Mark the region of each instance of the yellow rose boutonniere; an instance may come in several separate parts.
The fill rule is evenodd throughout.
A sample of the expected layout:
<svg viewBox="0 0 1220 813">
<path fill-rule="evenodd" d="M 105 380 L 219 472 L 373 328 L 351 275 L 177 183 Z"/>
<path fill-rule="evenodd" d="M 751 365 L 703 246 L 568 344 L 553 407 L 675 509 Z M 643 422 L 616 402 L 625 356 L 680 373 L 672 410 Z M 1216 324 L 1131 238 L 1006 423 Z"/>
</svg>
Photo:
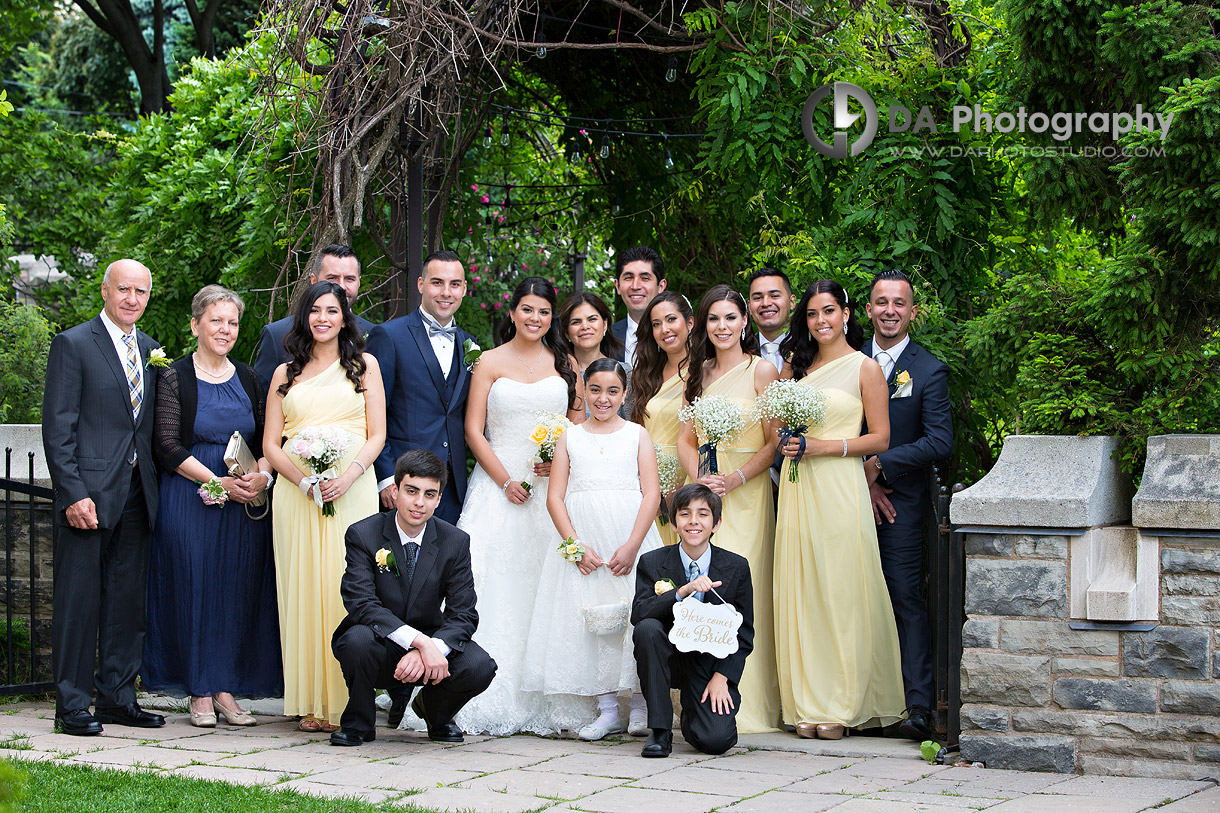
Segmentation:
<svg viewBox="0 0 1220 813">
<path fill-rule="evenodd" d="M 659 596 L 675 589 L 675 583 L 670 579 L 664 579 L 655 582 L 654 589 L 655 594 Z"/>
<path fill-rule="evenodd" d="M 891 398 L 900 398 L 909 397 L 912 393 L 913 385 L 913 381 L 909 371 L 903 370 L 897 373 L 894 378 L 894 391 Z"/>
<path fill-rule="evenodd" d="M 375 562 L 380 572 L 393 572 L 396 577 L 399 575 L 396 565 L 396 561 L 393 552 L 385 548 L 380 548 L 375 555 Z"/>
</svg>

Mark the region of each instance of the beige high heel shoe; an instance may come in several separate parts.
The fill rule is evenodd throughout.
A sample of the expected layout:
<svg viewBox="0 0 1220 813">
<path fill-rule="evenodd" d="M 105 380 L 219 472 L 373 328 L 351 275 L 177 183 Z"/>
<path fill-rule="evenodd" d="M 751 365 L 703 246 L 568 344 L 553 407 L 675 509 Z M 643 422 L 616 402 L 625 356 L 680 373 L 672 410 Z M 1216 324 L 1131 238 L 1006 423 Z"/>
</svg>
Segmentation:
<svg viewBox="0 0 1220 813">
<path fill-rule="evenodd" d="M 196 700 L 207 699 L 203 698 L 190 697 L 190 705 L 188 709 L 190 717 L 190 722 L 192 726 L 199 727 L 214 728 L 217 724 L 217 718 L 214 712 L 196 712 L 194 709 L 194 704 Z"/>
<path fill-rule="evenodd" d="M 257 724 L 257 719 L 251 714 L 238 708 L 234 711 L 227 709 L 213 698 L 212 702 L 214 710 L 217 713 L 213 716 L 213 726 L 218 715 L 224 718 L 225 722 L 230 725 L 237 726 L 252 726 Z"/>
<path fill-rule="evenodd" d="M 816 734 L 818 739 L 831 740 L 838 740 L 847 735 L 847 729 L 841 724 L 828 724 L 818 724 L 816 727 Z"/>
</svg>

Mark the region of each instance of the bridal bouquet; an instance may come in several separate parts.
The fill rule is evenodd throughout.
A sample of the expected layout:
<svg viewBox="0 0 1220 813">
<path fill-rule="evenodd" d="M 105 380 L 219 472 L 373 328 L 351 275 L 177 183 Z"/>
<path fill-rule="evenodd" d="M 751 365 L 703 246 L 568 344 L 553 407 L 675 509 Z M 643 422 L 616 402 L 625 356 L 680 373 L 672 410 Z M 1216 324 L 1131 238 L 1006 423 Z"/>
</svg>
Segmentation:
<svg viewBox="0 0 1220 813">
<path fill-rule="evenodd" d="M 559 438 L 572 424 L 566 417 L 555 413 L 540 413 L 538 421 L 530 435 L 530 440 L 538 448 L 534 456 L 543 463 L 548 463 L 553 461 L 556 444 Z M 522 485 L 527 492 L 531 490 L 532 484 L 523 480 Z"/>
<path fill-rule="evenodd" d="M 742 433 L 746 427 L 746 416 L 737 404 L 725 396 L 713 395 L 704 397 L 696 397 L 693 403 L 682 408 L 679 413 L 680 422 L 690 424 L 701 444 L 698 448 L 700 456 L 700 473 L 719 474 L 716 453 L 717 445 Z"/>
<path fill-rule="evenodd" d="M 326 427 L 310 426 L 301 430 L 290 439 L 287 449 L 305 462 L 313 472 L 300 484 L 302 489 L 307 492 L 310 486 L 316 486 L 325 480 L 334 479 L 340 476 L 336 466 L 346 451 L 350 441 L 350 435 L 337 429 Z M 332 503 L 323 501 L 320 488 L 314 487 L 313 501 L 322 509 L 323 516 L 330 517 L 336 514 Z"/>
<path fill-rule="evenodd" d="M 662 449 L 658 446 L 655 450 L 660 484 L 661 498 L 659 518 L 662 525 L 668 524 L 667 512 L 665 500 L 665 495 L 670 494 L 679 487 L 683 478 L 683 473 L 678 460 L 675 455 Z"/>
<path fill-rule="evenodd" d="M 799 464 L 804 452 L 804 434 L 808 429 L 822 425 L 825 421 L 826 397 L 822 391 L 813 389 L 794 380 L 776 380 L 770 384 L 756 402 L 756 410 L 762 419 L 779 421 L 784 425 L 779 434 L 781 448 L 794 436 L 800 436 L 801 448 L 789 467 L 788 480 L 793 483 L 799 482 Z"/>
</svg>

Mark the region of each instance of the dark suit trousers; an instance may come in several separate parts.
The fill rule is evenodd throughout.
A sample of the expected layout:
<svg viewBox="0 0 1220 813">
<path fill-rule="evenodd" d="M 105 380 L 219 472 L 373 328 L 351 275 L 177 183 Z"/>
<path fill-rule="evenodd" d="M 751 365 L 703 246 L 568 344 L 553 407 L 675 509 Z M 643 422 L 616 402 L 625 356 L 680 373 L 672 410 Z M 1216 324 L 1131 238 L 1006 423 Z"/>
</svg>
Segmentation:
<svg viewBox="0 0 1220 813">
<path fill-rule="evenodd" d="M 89 708 L 94 686 L 97 689 L 97 708 L 121 707 L 136 701 L 135 681 L 141 665 L 145 631 L 145 595 L 150 532 L 138 469 L 133 467 L 128 496 L 119 522 L 113 529 L 79 530 L 57 517 L 54 547 L 52 649 L 57 713 Z"/>
<path fill-rule="evenodd" d="M 349 691 L 349 701 L 340 720 L 343 729 L 369 734 L 375 729 L 375 689 L 381 688 L 391 689 L 406 686 L 394 677 L 394 671 L 406 651 L 389 639 L 378 640 L 370 627 L 358 623 L 333 642 L 333 651 L 341 666 Z M 426 721 L 430 728 L 448 723 L 467 702 L 485 690 L 495 676 L 496 663 L 477 643 L 468 640 L 462 652 L 452 651 L 449 656 L 450 676 L 438 684 L 423 686 L 421 698 L 430 719 Z M 419 687 L 423 683 L 408 684 Z"/>
<path fill-rule="evenodd" d="M 901 653 L 901 664 L 907 707 L 920 706 L 933 709 L 932 647 L 929 620 L 923 589 L 924 573 L 922 527 L 884 523 L 877 528 L 880 558 L 896 621 Z"/>
<path fill-rule="evenodd" d="M 680 653 L 669 640 L 667 628 L 656 618 L 648 618 L 635 625 L 633 632 L 634 650 L 642 691 L 646 701 L 649 728 L 669 730 L 672 726 L 673 710 L 670 688 L 679 688 L 682 707 L 682 735 L 691 746 L 704 753 L 715 755 L 723 754 L 737 743 L 736 712 L 742 701 L 737 686 L 730 681 L 728 687 L 734 708 L 729 715 L 714 713 L 709 702 L 700 702 L 703 693 L 715 670 L 716 658 L 704 653 Z"/>
<path fill-rule="evenodd" d="M 435 516 L 451 524 L 456 525 L 460 517 L 462 509 L 462 500 L 458 495 L 451 466 L 448 466 L 448 480 L 445 488 L 442 493 L 440 502 L 435 512 Z M 460 464 L 465 465 L 464 459 Z"/>
</svg>

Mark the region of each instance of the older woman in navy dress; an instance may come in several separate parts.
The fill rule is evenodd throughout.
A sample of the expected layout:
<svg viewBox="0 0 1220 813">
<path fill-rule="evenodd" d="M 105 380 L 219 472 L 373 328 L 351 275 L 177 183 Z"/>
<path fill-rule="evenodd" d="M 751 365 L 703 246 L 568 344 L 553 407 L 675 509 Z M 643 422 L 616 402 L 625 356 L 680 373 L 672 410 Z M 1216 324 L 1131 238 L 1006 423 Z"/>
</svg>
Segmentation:
<svg viewBox="0 0 1220 813">
<path fill-rule="evenodd" d="M 252 519 L 245 506 L 271 485 L 270 467 L 261 454 L 263 419 L 262 385 L 250 366 L 226 358 L 236 339 L 243 305 L 237 294 L 216 284 L 203 287 L 192 302 L 191 330 L 198 339 L 198 351 L 170 365 L 158 378 L 154 449 L 163 472 L 160 485 L 161 510 L 150 549 L 147 607 L 147 631 L 142 676 L 147 689 L 191 697 L 191 723 L 202 727 L 215 727 L 218 715 L 231 725 L 254 725 L 255 718 L 239 707 L 233 696 L 270 697 L 282 695 L 282 673 L 270 518 Z M 238 478 L 227 477 L 223 457 L 232 432 L 239 431 L 257 459 L 259 470 Z M 215 474 L 230 496 L 222 505 L 206 505 L 197 491 Z M 263 507 L 249 511 L 256 517 Z"/>
</svg>

